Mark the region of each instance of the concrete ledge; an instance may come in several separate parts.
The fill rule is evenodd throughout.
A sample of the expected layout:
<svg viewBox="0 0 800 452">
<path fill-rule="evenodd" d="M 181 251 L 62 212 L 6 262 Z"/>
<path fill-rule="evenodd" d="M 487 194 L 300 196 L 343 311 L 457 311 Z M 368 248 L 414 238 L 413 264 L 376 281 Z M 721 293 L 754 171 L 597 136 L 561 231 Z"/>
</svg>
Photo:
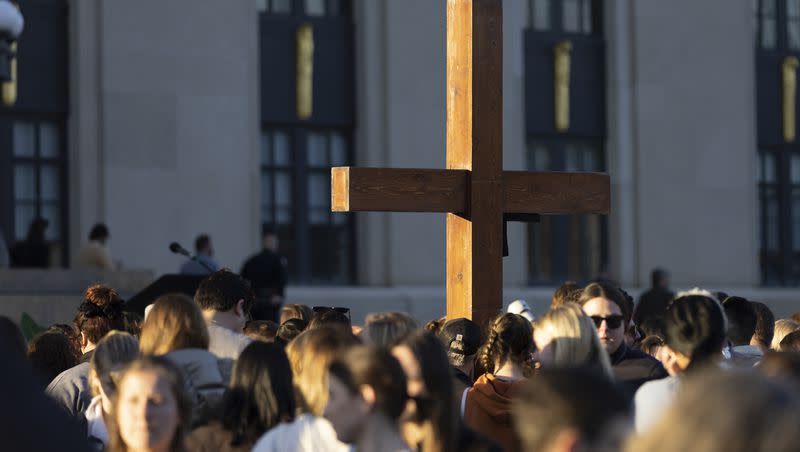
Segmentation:
<svg viewBox="0 0 800 452">
<path fill-rule="evenodd" d="M 75 294 L 79 295 L 84 292 L 87 287 L 95 283 L 100 283 L 108 285 L 116 289 L 121 294 L 128 296 L 140 291 L 154 280 L 154 272 L 145 270 L 106 271 L 50 269 L 0 269 L 0 294 Z"/>
</svg>

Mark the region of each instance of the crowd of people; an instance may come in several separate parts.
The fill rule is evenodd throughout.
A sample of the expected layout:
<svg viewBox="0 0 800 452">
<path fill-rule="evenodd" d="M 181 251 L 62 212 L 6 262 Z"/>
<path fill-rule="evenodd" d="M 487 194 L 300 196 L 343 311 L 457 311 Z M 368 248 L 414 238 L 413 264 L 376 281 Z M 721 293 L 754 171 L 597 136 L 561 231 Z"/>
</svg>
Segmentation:
<svg viewBox="0 0 800 452">
<path fill-rule="evenodd" d="M 800 418 L 800 326 L 797 319 L 776 319 L 767 306 L 739 297 L 697 289 L 673 295 L 665 272 L 654 273 L 654 287 L 637 302 L 613 282 L 565 283 L 554 292 L 549 311 L 536 318 L 526 302 L 518 299 L 483 328 L 467 318 L 431 320 L 423 326 L 406 313 L 371 313 L 362 325 L 353 325 L 347 308 L 286 304 L 276 320 L 252 320 L 251 312 L 257 298 L 246 278 L 224 269 L 205 277 L 193 298 L 179 294 L 162 295 L 141 315 L 125 311 L 125 303 L 113 288 L 95 284 L 87 289 L 71 324 L 53 325 L 27 343 L 13 321 L 0 317 L 0 348 L 8 364 L 0 379 L 4 400 L 17 410 L 0 421 L 11 450 L 180 451 L 566 451 L 794 451 L 800 442 L 794 423 Z"/>
</svg>

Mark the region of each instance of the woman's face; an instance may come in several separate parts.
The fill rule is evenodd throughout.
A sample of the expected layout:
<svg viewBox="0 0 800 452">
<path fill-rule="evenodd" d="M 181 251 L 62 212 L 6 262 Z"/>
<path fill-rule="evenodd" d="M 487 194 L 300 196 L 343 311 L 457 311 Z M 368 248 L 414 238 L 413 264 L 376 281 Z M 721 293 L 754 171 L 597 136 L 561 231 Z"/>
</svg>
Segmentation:
<svg viewBox="0 0 800 452">
<path fill-rule="evenodd" d="M 176 398 L 170 389 L 169 384 L 154 371 L 142 370 L 132 372 L 125 376 L 118 389 L 119 397 L 116 416 L 119 430 L 122 439 L 129 449 L 148 451 L 168 450 L 180 422 Z"/>
<path fill-rule="evenodd" d="M 534 360 L 539 362 L 542 367 L 547 367 L 553 363 L 554 359 L 554 345 L 553 341 L 554 337 L 549 328 L 543 327 L 536 327 L 533 336 L 536 347 L 536 351 L 534 354 Z"/>
<path fill-rule="evenodd" d="M 360 432 L 361 426 L 365 423 L 365 419 L 368 414 L 369 409 L 363 399 L 357 395 L 352 393 L 337 377 L 331 374 L 329 377 L 329 386 L 328 401 L 324 411 L 324 417 L 328 419 L 333 426 L 339 440 L 342 442 L 350 444 L 357 442 Z"/>
</svg>

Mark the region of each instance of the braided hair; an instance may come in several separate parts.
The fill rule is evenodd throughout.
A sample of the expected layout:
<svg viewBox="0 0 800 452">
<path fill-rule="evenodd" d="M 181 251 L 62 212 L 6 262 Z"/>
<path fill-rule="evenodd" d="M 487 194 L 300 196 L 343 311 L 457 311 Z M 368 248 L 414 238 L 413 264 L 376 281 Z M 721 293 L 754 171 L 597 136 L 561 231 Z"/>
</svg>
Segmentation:
<svg viewBox="0 0 800 452">
<path fill-rule="evenodd" d="M 664 322 L 664 338 L 667 345 L 672 349 L 690 358 L 690 362 L 686 370 L 692 370 L 721 356 L 721 351 L 726 339 L 726 320 L 721 307 L 717 301 L 705 295 L 697 293 L 680 296 L 674 300 L 667 310 Z"/>
<path fill-rule="evenodd" d="M 493 373 L 497 370 L 496 365 L 501 366 L 509 360 L 520 365 L 526 362 L 533 348 L 532 329 L 531 323 L 525 318 L 517 314 L 505 313 L 496 318 L 490 325 L 485 343 L 478 355 L 478 361 L 484 372 Z"/>
</svg>

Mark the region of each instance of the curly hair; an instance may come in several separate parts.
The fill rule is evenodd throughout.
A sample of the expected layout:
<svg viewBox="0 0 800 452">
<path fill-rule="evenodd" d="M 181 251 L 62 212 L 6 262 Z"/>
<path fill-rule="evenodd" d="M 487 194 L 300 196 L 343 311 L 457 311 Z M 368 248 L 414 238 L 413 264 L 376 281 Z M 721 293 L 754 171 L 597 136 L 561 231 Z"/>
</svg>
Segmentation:
<svg viewBox="0 0 800 452">
<path fill-rule="evenodd" d="M 533 348 L 533 332 L 531 324 L 527 319 L 517 314 L 505 313 L 496 318 L 489 327 L 486 342 L 478 354 L 478 361 L 484 371 L 488 373 L 492 373 L 497 370 L 496 365 L 501 366 L 509 360 L 521 365 L 526 362 Z"/>
<path fill-rule="evenodd" d="M 113 288 L 103 285 L 97 284 L 91 286 L 87 289 L 73 321 L 75 325 L 88 341 L 95 344 L 109 332 L 113 330 L 124 331 L 126 325 L 123 311 L 124 301 Z"/>
</svg>

